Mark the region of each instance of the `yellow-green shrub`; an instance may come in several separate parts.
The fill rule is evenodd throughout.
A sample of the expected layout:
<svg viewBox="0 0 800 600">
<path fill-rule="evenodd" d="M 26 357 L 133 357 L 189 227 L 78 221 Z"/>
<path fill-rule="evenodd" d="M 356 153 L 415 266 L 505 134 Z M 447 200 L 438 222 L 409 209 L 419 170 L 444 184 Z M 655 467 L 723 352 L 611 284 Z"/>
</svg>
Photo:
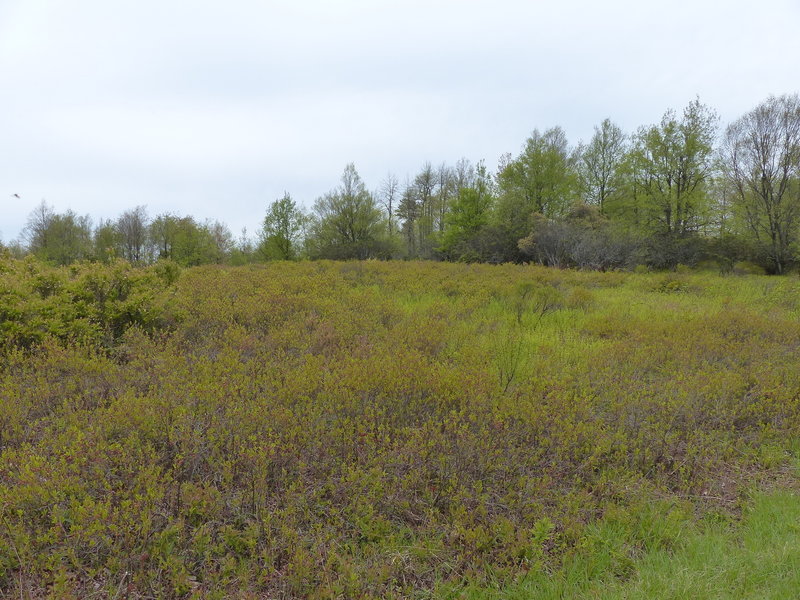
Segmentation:
<svg viewBox="0 0 800 600">
<path fill-rule="evenodd" d="M 625 575 L 630 558 L 624 545 L 668 547 L 675 534 L 669 514 L 729 509 L 751 481 L 782 472 L 782 455 L 800 432 L 800 366 L 796 348 L 800 333 L 791 285 L 761 278 L 550 271 L 536 267 L 412 263 L 283 263 L 235 268 L 207 267 L 185 270 L 178 280 L 118 264 L 53 271 L 32 262 L 8 261 L 1 270 L 5 342 L 0 386 L 0 589 L 81 596 L 102 591 L 176 598 L 226 596 L 406 598 L 449 581 L 491 582 L 553 566 L 572 552 L 610 538 L 591 525 L 604 515 L 622 543 L 610 556 L 615 572 Z M 520 358 L 510 383 L 498 373 L 508 340 Z M 673 510 L 646 512 L 654 497 Z M 674 280 L 691 293 L 671 293 Z"/>
</svg>

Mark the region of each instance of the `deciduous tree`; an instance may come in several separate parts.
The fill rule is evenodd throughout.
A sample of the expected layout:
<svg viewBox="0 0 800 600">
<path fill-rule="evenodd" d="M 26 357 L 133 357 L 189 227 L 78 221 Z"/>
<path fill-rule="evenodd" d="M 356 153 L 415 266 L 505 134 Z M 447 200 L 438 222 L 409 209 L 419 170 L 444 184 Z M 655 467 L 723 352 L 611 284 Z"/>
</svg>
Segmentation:
<svg viewBox="0 0 800 600">
<path fill-rule="evenodd" d="M 636 208 L 645 212 L 652 233 L 682 237 L 699 230 L 709 218 L 710 205 L 707 186 L 712 174 L 713 160 L 713 147 L 718 121 L 716 113 L 696 99 L 688 105 L 680 118 L 671 110 L 666 112 L 659 124 L 640 129 L 635 138 L 632 154 L 632 170 L 644 204 Z"/>
<path fill-rule="evenodd" d="M 613 123 L 609 119 L 605 119 L 599 127 L 595 127 L 594 134 L 587 146 L 581 149 L 580 170 L 582 184 L 586 202 L 597 206 L 601 214 L 605 215 L 608 200 L 618 193 L 620 186 L 620 169 L 625 153 L 626 137 L 621 128 Z"/>
<path fill-rule="evenodd" d="M 770 98 L 730 125 L 726 131 L 723 152 L 725 171 L 734 191 L 735 204 L 755 241 L 766 255 L 774 273 L 783 273 L 791 262 L 793 245 L 797 242 L 800 220 L 800 97 L 795 94 Z"/>
<path fill-rule="evenodd" d="M 343 259 L 352 258 L 364 259 L 384 255 L 387 249 L 385 245 L 385 222 L 373 196 L 368 192 L 354 165 L 350 163 L 345 168 L 339 187 L 315 201 L 309 248 L 314 257 Z"/>
<path fill-rule="evenodd" d="M 79 216 L 71 210 L 59 215 L 43 201 L 30 215 L 23 234 L 28 244 L 28 251 L 45 260 L 60 265 L 66 265 L 80 260 L 91 259 L 93 255 L 92 224 L 89 216 Z"/>
<path fill-rule="evenodd" d="M 531 215 L 538 214 L 551 218 L 563 215 L 578 198 L 579 183 L 574 152 L 570 149 L 565 132 L 558 126 L 541 133 L 536 129 L 527 141 L 521 154 L 515 159 L 505 161 L 498 174 L 499 195 L 497 216 L 501 222 L 509 225 L 516 234 L 518 239 L 528 234 Z"/>
<path fill-rule="evenodd" d="M 120 256 L 133 264 L 139 264 L 144 262 L 150 257 L 146 257 L 149 221 L 145 206 L 139 206 L 125 212 L 116 220 L 115 227 L 118 233 L 118 241 L 120 249 Z"/>
<path fill-rule="evenodd" d="M 285 193 L 283 197 L 271 203 L 266 215 L 262 223 L 262 227 L 259 233 L 259 252 L 263 258 L 270 259 L 291 260 L 296 258 L 302 238 L 306 220 L 305 216 L 288 193 Z"/>
</svg>

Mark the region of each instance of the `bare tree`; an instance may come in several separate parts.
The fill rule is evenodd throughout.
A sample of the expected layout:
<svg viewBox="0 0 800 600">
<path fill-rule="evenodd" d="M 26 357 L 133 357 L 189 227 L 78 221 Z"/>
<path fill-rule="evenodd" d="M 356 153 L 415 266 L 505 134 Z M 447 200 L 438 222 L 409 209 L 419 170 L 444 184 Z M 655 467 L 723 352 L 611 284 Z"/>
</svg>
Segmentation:
<svg viewBox="0 0 800 600">
<path fill-rule="evenodd" d="M 736 203 L 758 245 L 765 251 L 775 273 L 784 273 L 791 260 L 791 248 L 798 238 L 797 232 L 800 213 L 800 97 L 794 94 L 770 98 L 730 125 L 726 131 L 723 150 L 725 171 L 734 189 Z"/>
<path fill-rule="evenodd" d="M 473 187 L 476 177 L 476 170 L 473 164 L 466 158 L 461 158 L 456 163 L 452 171 L 453 177 L 453 183 L 455 188 L 454 195 L 458 196 L 462 189 Z"/>
<path fill-rule="evenodd" d="M 22 232 L 22 236 L 27 244 L 29 251 L 35 253 L 39 250 L 48 246 L 48 234 L 57 215 L 52 208 L 43 199 L 30 214 L 26 225 Z"/>
<path fill-rule="evenodd" d="M 437 181 L 435 172 L 430 162 L 426 162 L 414 179 L 413 185 L 420 211 L 419 220 L 419 225 L 420 241 L 425 242 L 432 235 L 434 228 L 434 192 Z"/>
<path fill-rule="evenodd" d="M 146 254 L 149 222 L 145 206 L 138 206 L 133 209 L 125 212 L 117 219 L 116 226 L 117 231 L 120 237 L 121 251 L 122 257 L 134 264 L 138 264 L 144 262 L 147 258 Z"/>
<path fill-rule="evenodd" d="M 212 222 L 207 222 L 204 226 L 208 233 L 213 243 L 214 262 L 221 263 L 230 255 L 235 245 L 234 239 L 232 233 L 225 223 L 217 220 Z"/>
<path fill-rule="evenodd" d="M 397 178 L 393 173 L 388 173 L 381 183 L 380 189 L 376 195 L 387 212 L 388 224 L 388 232 L 391 237 L 394 233 L 394 222 L 395 210 L 397 205 L 399 193 L 399 183 Z"/>
<path fill-rule="evenodd" d="M 436 185 L 437 185 L 435 218 L 437 231 L 443 234 L 445 227 L 445 219 L 451 202 L 454 196 L 454 188 L 455 190 L 453 170 L 444 163 L 438 167 L 436 174 Z"/>
<path fill-rule="evenodd" d="M 415 189 L 411 181 L 407 178 L 400 198 L 396 212 L 396 216 L 402 221 L 402 229 L 406 242 L 408 256 L 413 257 L 418 257 L 418 249 L 417 224 L 420 214 L 420 207 L 418 203 Z"/>
</svg>

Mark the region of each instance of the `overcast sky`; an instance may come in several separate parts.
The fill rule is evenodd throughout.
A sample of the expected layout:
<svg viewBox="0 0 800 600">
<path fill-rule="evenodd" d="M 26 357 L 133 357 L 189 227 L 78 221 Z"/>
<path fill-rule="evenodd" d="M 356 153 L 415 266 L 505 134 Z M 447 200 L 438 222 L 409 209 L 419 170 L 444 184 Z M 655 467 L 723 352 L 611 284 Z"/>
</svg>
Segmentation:
<svg viewBox="0 0 800 600">
<path fill-rule="evenodd" d="M 257 229 L 268 204 L 287 191 L 304 206 L 337 185 L 344 166 L 352 161 L 372 190 L 390 170 L 403 180 L 423 164 L 484 159 L 492 171 L 503 152 L 518 153 L 532 129 L 562 125 L 573 144 L 591 137 L 594 126 L 608 116 L 629 132 L 658 120 L 667 108 L 681 109 L 697 95 L 718 111 L 724 123 L 736 118 L 770 95 L 797 92 L 800 87 L 800 0 L 539 1 L 403 0 L 183 1 L 157 0 L 0 0 L 0 238 L 7 242 L 19 234 L 32 208 L 44 199 L 59 212 L 69 209 L 95 218 L 112 218 L 137 205 L 146 205 L 151 216 L 166 212 L 223 220 L 235 232 Z"/>
</svg>

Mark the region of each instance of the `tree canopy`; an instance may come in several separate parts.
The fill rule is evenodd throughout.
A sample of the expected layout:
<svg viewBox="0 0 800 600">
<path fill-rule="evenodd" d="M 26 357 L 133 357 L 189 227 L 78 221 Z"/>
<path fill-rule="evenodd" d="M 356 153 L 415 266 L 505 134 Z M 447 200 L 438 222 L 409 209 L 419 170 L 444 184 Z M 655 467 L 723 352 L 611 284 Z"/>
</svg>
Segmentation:
<svg viewBox="0 0 800 600">
<path fill-rule="evenodd" d="M 517 156 L 502 155 L 496 173 L 489 172 L 483 161 L 474 163 L 464 157 L 452 164 L 423 161 L 418 171 L 400 179 L 390 171 L 371 194 L 353 163 L 346 164 L 338 185 L 315 200 L 308 211 L 288 193 L 269 204 L 252 240 L 244 230 L 237 240 L 221 221 L 199 222 L 190 216 L 161 213 L 151 219 L 145 206 L 136 206 L 114 219 L 93 221 L 70 210 L 59 214 L 44 201 L 31 214 L 21 240 L 6 245 L 5 252 L 20 255 L 27 251 L 53 264 L 121 258 L 138 265 L 166 258 L 187 266 L 213 262 L 245 263 L 265 260 L 401 258 L 493 262 L 533 262 L 579 268 L 631 268 L 641 264 L 658 269 L 712 262 L 729 271 L 739 261 L 749 261 L 777 274 L 793 269 L 800 257 L 800 99 L 795 94 L 769 98 L 727 126 L 718 140 L 719 118 L 713 109 L 694 98 L 680 111 L 667 109 L 659 121 L 628 134 L 608 118 L 599 123 L 587 143 L 571 144 L 561 126 L 533 130 Z"/>
</svg>

